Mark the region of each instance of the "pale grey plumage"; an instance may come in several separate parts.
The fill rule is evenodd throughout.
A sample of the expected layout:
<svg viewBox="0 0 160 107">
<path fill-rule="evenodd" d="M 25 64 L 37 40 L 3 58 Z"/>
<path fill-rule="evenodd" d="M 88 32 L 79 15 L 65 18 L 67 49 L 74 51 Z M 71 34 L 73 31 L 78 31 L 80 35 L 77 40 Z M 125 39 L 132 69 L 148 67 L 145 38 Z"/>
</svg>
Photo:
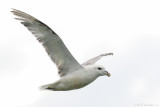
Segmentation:
<svg viewBox="0 0 160 107">
<path fill-rule="evenodd" d="M 94 64 L 104 56 L 111 55 L 113 55 L 113 53 L 104 53 L 106 54 L 102 54 L 97 56 L 93 58 L 88 60 L 82 64 L 84 66 L 89 65 L 93 65 Z"/>
<path fill-rule="evenodd" d="M 39 42 L 41 42 L 43 46 L 52 60 L 57 66 L 58 70 L 58 72 L 61 77 L 59 80 L 54 83 L 42 86 L 41 88 L 44 89 L 61 91 L 68 90 L 76 89 L 81 88 L 87 85 L 93 81 L 98 77 L 104 75 L 110 76 L 110 74 L 106 71 L 104 67 L 100 66 L 92 65 L 94 64 L 100 59 L 104 56 L 110 55 L 114 55 L 111 53 L 102 54 L 87 61 L 81 65 L 78 62 L 72 55 L 64 44 L 60 37 L 50 28 L 45 24 L 37 19 L 21 11 L 14 9 L 11 12 L 18 18 L 14 18 L 20 21 L 26 27 L 27 27 L 30 32 L 36 37 Z"/>
<path fill-rule="evenodd" d="M 64 44 L 60 37 L 51 29 L 45 24 L 44 23 L 29 15 L 21 11 L 14 9 L 13 9 L 12 13 L 17 16 L 18 16 L 17 20 L 20 20 L 23 25 L 27 27 L 30 32 L 41 42 L 48 54 L 52 60 L 57 66 L 60 76 L 62 76 L 66 75 L 66 74 L 76 70 L 82 68 L 81 66 L 68 50 L 67 48 Z"/>
</svg>

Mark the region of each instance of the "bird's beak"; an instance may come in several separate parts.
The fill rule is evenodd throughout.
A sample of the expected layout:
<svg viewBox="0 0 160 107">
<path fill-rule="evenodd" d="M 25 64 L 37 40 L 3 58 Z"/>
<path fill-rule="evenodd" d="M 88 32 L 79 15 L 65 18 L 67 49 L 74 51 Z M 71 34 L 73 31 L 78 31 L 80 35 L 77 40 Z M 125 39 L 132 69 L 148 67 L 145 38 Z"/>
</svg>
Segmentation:
<svg viewBox="0 0 160 107">
<path fill-rule="evenodd" d="M 105 72 L 108 77 L 110 77 L 112 75 L 107 71 Z"/>
</svg>

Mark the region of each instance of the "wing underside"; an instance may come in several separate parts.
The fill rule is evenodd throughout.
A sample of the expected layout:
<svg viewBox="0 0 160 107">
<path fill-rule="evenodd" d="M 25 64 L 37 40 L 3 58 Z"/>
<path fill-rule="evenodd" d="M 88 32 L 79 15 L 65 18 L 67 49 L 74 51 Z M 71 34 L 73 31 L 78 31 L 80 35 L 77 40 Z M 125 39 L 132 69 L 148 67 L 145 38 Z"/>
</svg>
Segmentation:
<svg viewBox="0 0 160 107">
<path fill-rule="evenodd" d="M 72 55 L 67 48 L 59 36 L 50 28 L 45 24 L 37 19 L 21 11 L 14 9 L 11 12 L 16 16 L 18 17 L 14 19 L 16 19 L 19 20 L 37 39 L 43 46 L 53 62 L 56 64 L 60 75 L 61 76 L 65 75 L 78 69 L 82 68 L 82 67 Z"/>
<path fill-rule="evenodd" d="M 101 54 L 95 57 L 88 60 L 82 64 L 82 66 L 93 65 L 94 64 L 103 57 L 105 56 L 112 55 L 114 54 L 112 53 L 104 53 L 106 54 Z"/>
</svg>

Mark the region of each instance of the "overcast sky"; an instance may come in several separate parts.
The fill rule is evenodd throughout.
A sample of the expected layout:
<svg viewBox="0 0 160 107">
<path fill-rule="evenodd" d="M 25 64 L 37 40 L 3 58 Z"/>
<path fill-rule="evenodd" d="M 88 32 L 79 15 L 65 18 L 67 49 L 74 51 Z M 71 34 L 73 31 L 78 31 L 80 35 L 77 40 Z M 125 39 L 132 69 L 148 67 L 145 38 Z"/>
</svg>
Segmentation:
<svg viewBox="0 0 160 107">
<path fill-rule="evenodd" d="M 0 1 L 0 11 L 1 15 L 0 26 L 1 31 L 0 48 L 0 106 L 3 107 L 80 107 L 140 107 L 149 106 L 160 107 L 160 0 L 6 0 L 4 1 Z M 76 59 L 81 63 L 99 54 L 107 52 L 113 52 L 114 56 L 106 56 L 96 63 L 102 65 L 113 75 L 109 78 L 105 76 L 99 78 L 89 85 L 81 89 L 77 90 L 63 92 L 43 91 L 39 91 L 39 86 L 56 81 L 59 78 L 56 67 L 49 58 L 42 46 L 37 41 L 31 33 L 17 21 L 13 19 L 14 17 L 10 12 L 11 8 L 19 9 L 32 15 L 45 23 L 53 29 L 62 39 Z"/>
</svg>

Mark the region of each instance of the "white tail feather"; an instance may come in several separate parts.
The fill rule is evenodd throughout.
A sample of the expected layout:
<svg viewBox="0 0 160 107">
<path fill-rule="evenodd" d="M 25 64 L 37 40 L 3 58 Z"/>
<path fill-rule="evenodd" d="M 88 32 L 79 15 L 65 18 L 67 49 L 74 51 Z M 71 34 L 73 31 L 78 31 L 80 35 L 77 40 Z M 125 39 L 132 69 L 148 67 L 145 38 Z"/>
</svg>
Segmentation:
<svg viewBox="0 0 160 107">
<path fill-rule="evenodd" d="M 40 90 L 44 91 L 42 90 L 48 90 L 49 86 L 50 85 L 42 85 L 44 86 L 40 86 Z"/>
</svg>

